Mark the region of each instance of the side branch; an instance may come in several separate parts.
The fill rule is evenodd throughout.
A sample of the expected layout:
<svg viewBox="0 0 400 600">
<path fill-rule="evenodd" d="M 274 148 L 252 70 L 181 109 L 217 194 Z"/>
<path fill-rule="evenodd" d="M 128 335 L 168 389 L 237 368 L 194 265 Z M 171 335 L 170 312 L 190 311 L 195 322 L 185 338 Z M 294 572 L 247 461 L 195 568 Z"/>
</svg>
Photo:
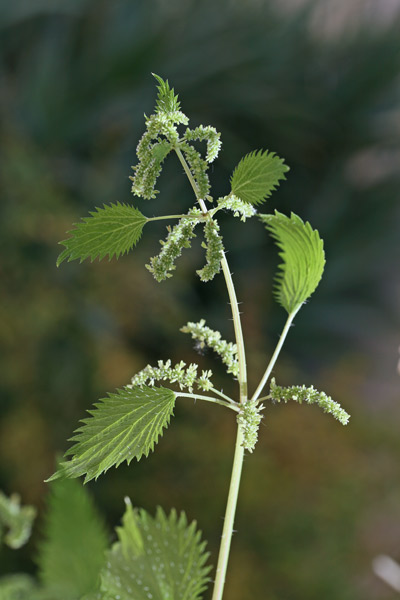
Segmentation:
<svg viewBox="0 0 400 600">
<path fill-rule="evenodd" d="M 238 405 L 234 404 L 232 400 L 229 402 L 215 398 L 203 395 L 195 394 L 197 393 L 192 393 L 174 392 L 177 397 L 181 397 L 190 398 L 194 400 L 201 400 L 205 401 L 210 402 L 224 406 L 236 412 L 240 411 Z"/>
<path fill-rule="evenodd" d="M 265 372 L 258 386 L 251 399 L 252 401 L 256 401 L 259 397 L 266 384 L 275 365 L 292 323 L 297 313 L 300 308 L 300 305 L 296 311 L 292 312 L 288 317 L 277 345 Z"/>
</svg>

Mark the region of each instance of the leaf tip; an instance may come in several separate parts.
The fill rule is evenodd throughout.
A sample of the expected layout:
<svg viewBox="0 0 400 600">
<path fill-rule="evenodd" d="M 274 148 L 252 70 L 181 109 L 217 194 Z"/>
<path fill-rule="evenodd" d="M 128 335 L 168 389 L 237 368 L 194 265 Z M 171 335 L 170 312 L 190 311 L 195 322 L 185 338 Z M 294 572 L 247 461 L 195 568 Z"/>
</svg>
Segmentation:
<svg viewBox="0 0 400 600">
<path fill-rule="evenodd" d="M 57 471 L 48 478 L 44 480 L 45 483 L 49 483 L 56 480 L 60 479 L 64 477 L 62 473 L 59 471 Z"/>
</svg>

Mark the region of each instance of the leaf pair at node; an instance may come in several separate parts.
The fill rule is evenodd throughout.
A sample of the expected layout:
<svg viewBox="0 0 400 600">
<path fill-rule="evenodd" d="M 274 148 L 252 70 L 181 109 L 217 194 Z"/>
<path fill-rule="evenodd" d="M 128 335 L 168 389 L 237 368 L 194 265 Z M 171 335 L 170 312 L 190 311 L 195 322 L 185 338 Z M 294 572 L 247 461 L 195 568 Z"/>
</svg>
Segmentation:
<svg viewBox="0 0 400 600">
<path fill-rule="evenodd" d="M 94 409 L 88 411 L 90 416 L 82 420 L 82 424 L 71 439 L 75 444 L 66 452 L 65 457 L 72 456 L 71 460 L 62 462 L 57 471 L 48 481 L 66 477 L 76 478 L 85 475 L 85 483 L 99 476 L 113 466 L 117 467 L 125 460 L 128 464 L 135 458 L 139 460 L 153 450 L 164 430 L 169 424 L 177 398 L 182 390 L 190 392 L 191 397 L 196 398 L 196 393 L 192 393 L 194 388 L 203 392 L 215 392 L 211 379 L 213 371 L 203 370 L 200 375 L 196 363 L 187 364 L 183 361 L 173 366 L 170 360 L 165 361 L 160 360 L 156 367 L 148 365 L 133 377 L 130 385 L 120 389 L 95 403 Z M 236 345 L 223 340 L 220 333 L 207 327 L 203 319 L 198 323 L 189 323 L 181 330 L 186 333 L 190 333 L 197 342 L 210 347 L 219 355 L 226 366 L 228 372 L 236 376 L 238 371 L 237 352 Z M 155 386 L 160 383 L 168 382 L 178 388 L 177 392 L 168 388 Z M 205 399 L 217 401 L 212 395 Z"/>
<path fill-rule="evenodd" d="M 217 156 L 221 146 L 220 135 L 213 127 L 200 125 L 194 129 L 187 128 L 181 136 L 178 131 L 178 125 L 187 125 L 189 119 L 181 112 L 178 98 L 168 82 L 155 75 L 159 85 L 155 111 L 151 117 L 146 118 L 146 130 L 137 147 L 138 164 L 134 167 L 135 173 L 132 185 L 132 193 L 146 199 L 154 198 L 156 194 L 155 185 L 164 160 L 171 150 L 181 152 L 188 165 L 199 198 L 213 200 L 208 195 L 210 189 L 207 172 L 208 166 Z M 144 225 L 150 220 L 137 209 L 126 204 L 115 203 L 98 208 L 76 225 L 71 232 L 71 237 L 60 243 L 66 247 L 58 258 L 57 266 L 65 260 L 103 259 L 106 255 L 110 259 L 128 253 L 140 239 Z M 255 214 L 254 207 L 266 199 L 276 187 L 288 169 L 283 160 L 272 153 L 259 151 L 250 153 L 240 161 L 231 178 L 232 192 L 217 204 L 217 209 L 226 208 L 244 220 Z M 152 258 L 148 267 L 158 282 L 170 277 L 175 267 L 175 262 L 184 248 L 190 247 L 190 241 L 195 235 L 194 230 L 202 212 L 194 208 L 172 228 L 158 256 Z M 206 266 L 197 271 L 202 281 L 209 281 L 219 272 L 223 246 L 218 223 L 210 218 L 205 221 L 205 232 Z M 204 160 L 192 143 L 198 141 L 207 143 L 207 152 Z"/>
</svg>

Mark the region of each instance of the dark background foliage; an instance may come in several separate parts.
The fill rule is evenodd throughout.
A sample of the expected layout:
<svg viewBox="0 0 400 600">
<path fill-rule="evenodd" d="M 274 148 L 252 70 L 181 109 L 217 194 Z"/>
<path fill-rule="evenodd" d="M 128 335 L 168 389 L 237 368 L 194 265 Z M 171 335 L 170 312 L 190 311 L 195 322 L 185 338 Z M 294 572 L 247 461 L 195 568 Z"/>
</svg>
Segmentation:
<svg viewBox="0 0 400 600">
<path fill-rule="evenodd" d="M 353 415 L 347 429 L 310 407 L 268 405 L 257 451 L 246 460 L 226 595 L 231 600 L 253 598 L 308 600 L 388 600 L 397 596 L 376 579 L 371 570 L 372 557 L 383 552 L 400 561 L 400 424 L 398 356 L 400 313 L 399 245 L 400 117 L 399 107 L 400 25 L 395 3 L 317 2 L 296 7 L 262 1 L 216 1 L 40 0 L 0 1 L 0 141 L 1 145 L 0 262 L 0 488 L 42 508 L 47 491 L 43 479 L 53 471 L 55 455 L 66 449 L 69 436 L 86 409 L 98 398 L 127 382 L 142 367 L 161 358 L 197 360 L 223 377 L 211 356 L 197 357 L 179 326 L 202 317 L 232 339 L 226 295 L 221 277 L 205 287 L 193 273 L 203 261 L 198 244 L 180 260 L 174 279 L 158 285 L 143 266 L 165 232 L 164 224 L 150 226 L 135 252 L 117 262 L 66 264 L 56 270 L 57 243 L 76 220 L 101 203 L 133 201 L 148 216 L 181 211 L 192 203 L 191 191 L 176 162 L 167 160 L 158 201 L 141 201 L 130 196 L 128 177 L 143 126 L 143 112 L 150 113 L 156 93 L 151 71 L 171 80 L 193 125 L 212 124 L 222 133 L 223 150 L 211 173 L 215 196 L 227 192 L 229 175 L 243 153 L 265 147 L 284 157 L 291 168 L 288 179 L 269 201 L 269 210 L 293 211 L 312 222 L 326 242 L 327 265 L 323 283 L 299 315 L 275 372 L 280 384 L 313 383 L 334 397 Z M 122 515 L 124 495 L 152 512 L 157 504 L 184 509 L 201 524 L 215 565 L 234 441 L 234 422 L 222 409 L 180 402 L 173 423 L 150 459 L 111 471 L 89 487 L 111 528 Z M 260 224 L 225 218 L 222 225 L 242 307 L 252 387 L 263 371 L 286 317 L 269 293 L 278 257 Z M 22 570 L 35 571 L 31 558 L 40 533 L 40 523 L 33 542 L 21 552 L 0 550 L 0 574 Z"/>
</svg>

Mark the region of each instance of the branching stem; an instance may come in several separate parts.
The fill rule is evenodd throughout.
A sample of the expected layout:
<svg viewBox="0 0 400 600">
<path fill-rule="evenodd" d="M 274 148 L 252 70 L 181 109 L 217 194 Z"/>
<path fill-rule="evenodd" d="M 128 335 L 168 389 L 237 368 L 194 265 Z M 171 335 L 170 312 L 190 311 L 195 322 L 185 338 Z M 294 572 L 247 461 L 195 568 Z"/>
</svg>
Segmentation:
<svg viewBox="0 0 400 600">
<path fill-rule="evenodd" d="M 213 592 L 212 600 L 222 600 L 231 543 L 242 469 L 244 454 L 242 429 L 238 427 L 233 465 L 222 534 Z M 228 263 L 224 252 L 222 252 L 221 263 L 229 297 L 233 320 L 236 344 L 238 352 L 240 403 L 245 403 L 247 399 L 247 374 L 244 342 L 237 298 L 234 285 Z M 175 148 L 178 157 L 190 182 L 204 216 L 211 218 L 203 198 L 201 198 L 197 185 L 182 153 L 179 148 Z"/>
</svg>

